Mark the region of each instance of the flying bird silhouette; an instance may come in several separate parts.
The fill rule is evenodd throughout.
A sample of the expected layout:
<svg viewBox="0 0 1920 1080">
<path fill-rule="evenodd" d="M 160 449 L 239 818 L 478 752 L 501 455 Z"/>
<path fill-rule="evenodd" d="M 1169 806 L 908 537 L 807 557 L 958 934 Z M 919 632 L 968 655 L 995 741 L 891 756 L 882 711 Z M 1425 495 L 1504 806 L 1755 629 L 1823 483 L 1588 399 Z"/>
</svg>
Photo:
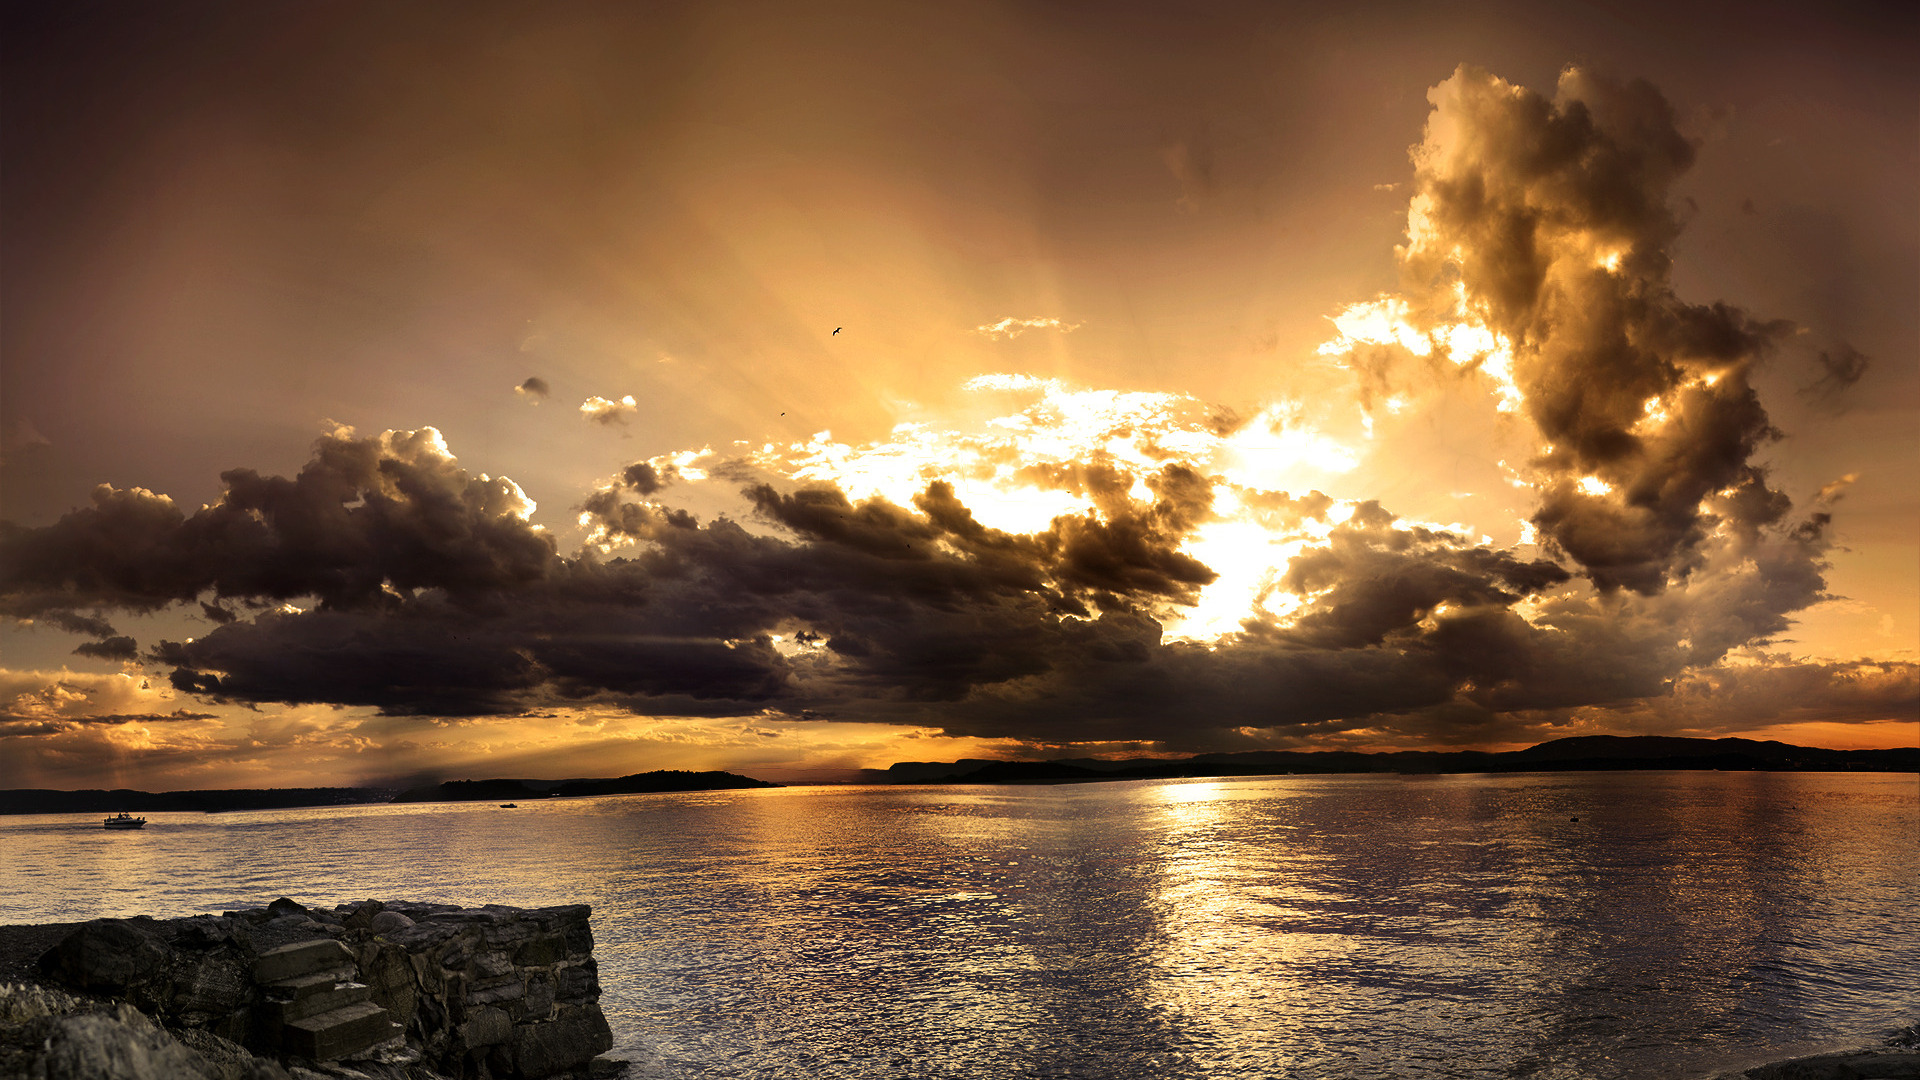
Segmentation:
<svg viewBox="0 0 1920 1080">
<path fill-rule="evenodd" d="M 836 336 L 843 329 L 837 326 L 830 336 Z"/>
</svg>

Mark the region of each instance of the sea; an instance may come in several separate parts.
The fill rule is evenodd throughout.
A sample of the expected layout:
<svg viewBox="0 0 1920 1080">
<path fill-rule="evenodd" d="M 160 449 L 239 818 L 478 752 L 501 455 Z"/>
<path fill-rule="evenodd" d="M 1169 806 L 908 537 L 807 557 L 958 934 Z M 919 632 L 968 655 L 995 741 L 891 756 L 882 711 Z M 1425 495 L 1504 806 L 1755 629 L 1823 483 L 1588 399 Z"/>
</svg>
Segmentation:
<svg viewBox="0 0 1920 1080">
<path fill-rule="evenodd" d="M 1616 1078 L 1704 1076 L 1783 1057 L 1870 1044 L 1920 1011 L 1920 776 L 1882 773 L 1614 772 L 1481 775 L 1288 776 L 1027 786 L 823 786 L 490 804 L 379 805 L 218 814 L 153 814 L 143 831 L 106 832 L 94 814 L 0 817 L 0 924 L 220 912 L 288 896 L 312 906 L 371 898 L 480 904 L 590 904 L 606 1013 L 634 1078 Z"/>
</svg>

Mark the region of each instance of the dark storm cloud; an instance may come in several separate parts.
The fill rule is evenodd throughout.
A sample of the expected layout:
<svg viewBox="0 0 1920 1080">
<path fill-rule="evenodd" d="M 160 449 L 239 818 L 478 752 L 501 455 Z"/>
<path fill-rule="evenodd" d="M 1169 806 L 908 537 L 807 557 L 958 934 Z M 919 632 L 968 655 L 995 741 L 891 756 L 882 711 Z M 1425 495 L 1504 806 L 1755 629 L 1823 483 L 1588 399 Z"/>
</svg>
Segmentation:
<svg viewBox="0 0 1920 1080">
<path fill-rule="evenodd" d="M 68 632 L 105 637 L 116 636 L 115 627 L 98 615 L 83 615 L 70 611 L 54 609 L 37 612 L 34 617 Z M 0 544 L 4 544 L 4 532 L 0 531 Z M 0 552 L 6 549 L 1 545 Z M 9 611 L 10 614 L 23 614 Z M 0 523 L 0 530 L 5 528 Z"/>
<path fill-rule="evenodd" d="M 1280 583 L 1308 605 L 1290 624 L 1255 623 L 1212 647 L 1164 640 L 1158 617 L 1214 573 L 1176 547 L 1211 515 L 1211 485 L 1189 467 L 1168 465 L 1144 476 L 1145 500 L 1111 463 L 1086 462 L 1058 480 L 1090 495 L 1099 507 L 1024 536 L 983 527 L 946 482 L 931 482 L 910 508 L 817 486 L 788 492 L 763 483 L 742 492 L 773 534 L 631 500 L 652 482 L 642 470 L 584 504 L 604 539 L 633 543 L 628 557 L 559 556 L 501 503 L 504 482 L 472 479 L 432 440 L 395 434 L 375 439 L 325 438 L 296 482 L 231 472 L 229 501 L 184 518 L 157 496 L 138 495 L 134 555 L 102 545 L 72 547 L 55 573 L 54 538 L 91 535 L 116 499 L 41 530 L 12 530 L 7 551 L 32 551 L 5 602 L 29 609 L 56 595 L 140 611 L 198 585 L 253 607 L 292 599 L 296 580 L 322 601 L 313 611 L 287 607 L 229 619 L 194 641 L 162 641 L 147 654 L 178 690 L 225 703 L 324 703 L 420 717 L 509 714 L 591 703 L 662 715 L 727 716 L 777 709 L 788 715 L 934 725 L 954 733 L 1054 742 L 1140 740 L 1191 749 L 1367 727 L 1442 739 L 1489 728 L 1494 713 L 1628 702 L 1667 693 L 1677 673 L 1786 627 L 1785 614 L 1822 594 L 1816 559 L 1826 541 L 1818 515 L 1776 541 L 1721 553 L 1750 561 L 1759 573 L 1698 576 L 1688 596 L 1579 595 L 1566 569 L 1398 518 L 1367 502 L 1296 558 Z M 302 483 L 329 491 L 327 506 L 288 498 L 248 521 L 267 530 L 261 542 L 219 550 L 253 554 L 209 577 L 181 571 L 182 534 L 226 540 L 228 532 L 190 525 L 244 501 L 233 491 L 298 492 Z M 314 551 L 313 534 L 357 537 L 358 566 L 335 562 L 300 579 L 267 572 L 291 551 Z M 1328 514 L 1327 497 L 1243 492 L 1246 502 L 1295 524 Z M 390 522 L 421 517 L 442 523 L 437 546 Z M 1784 511 L 1775 499 L 1764 504 L 1739 516 L 1772 521 Z M 321 485 L 338 473 L 390 482 Z M 485 545 L 487 520 L 511 541 Z M 534 557 L 477 559 L 478 549 Z"/>
<path fill-rule="evenodd" d="M 84 642 L 72 651 L 76 654 L 101 659 L 130 661 L 138 658 L 137 642 L 130 636 L 116 636 L 97 642 Z"/>
<path fill-rule="evenodd" d="M 673 482 L 677 475 L 672 465 L 662 468 L 645 461 L 640 461 L 627 466 L 620 475 L 623 483 L 630 489 L 643 496 L 653 495 Z"/>
<path fill-rule="evenodd" d="M 469 474 L 455 463 L 433 428 L 360 439 L 343 432 L 316 441 L 314 458 L 293 480 L 238 468 L 221 474 L 227 490 L 217 503 L 186 515 L 162 494 L 100 485 L 90 505 L 38 530 L 0 523 L 0 612 L 78 627 L 72 610 L 85 607 L 146 611 L 195 600 L 203 594 L 257 601 L 314 597 L 331 609 L 383 602 L 387 594 L 434 587 L 462 597 L 522 585 L 546 575 L 554 558 L 554 545 L 522 516 L 530 504 L 511 481 Z M 111 634 L 98 619 L 86 619 L 86 633 Z"/>
<path fill-rule="evenodd" d="M 48 717 L 25 716 L 0 713 L 0 738 L 12 736 L 37 736 L 54 735 L 90 728 L 116 727 L 134 723 L 169 723 L 218 719 L 214 714 L 179 709 L 169 713 L 108 714 Z"/>
<path fill-rule="evenodd" d="M 1333 529 L 1326 545 L 1303 553 L 1292 561 L 1280 583 L 1295 594 L 1318 596 L 1312 610 L 1284 632 L 1285 637 L 1319 648 L 1349 648 L 1378 645 L 1389 635 L 1412 627 L 1440 606 L 1505 608 L 1523 597 L 1569 580 L 1568 572 L 1546 560 L 1522 561 L 1505 552 L 1469 544 L 1463 537 L 1417 525 L 1396 529 L 1394 516 L 1372 501 L 1362 504 L 1348 521 Z"/>
<path fill-rule="evenodd" d="M 1694 161 L 1694 148 L 1676 129 L 1672 107 L 1645 81 L 1622 83 L 1569 68 L 1552 101 L 1474 69 L 1463 68 L 1430 95 L 1437 110 L 1416 153 L 1416 224 L 1402 258 L 1409 282 L 1462 283 L 1467 295 L 1485 304 L 1489 325 L 1514 344 L 1514 381 L 1525 397 L 1524 410 L 1551 447 L 1534 463 L 1548 478 L 1533 523 L 1600 586 L 1654 594 L 1698 565 L 1698 550 L 1715 523 L 1700 507 L 1709 494 L 1755 477 L 1747 462 L 1761 445 L 1778 436 L 1746 378 L 1752 363 L 1787 329 L 1722 304 L 1689 304 L 1676 297 L 1669 283 L 1669 247 L 1681 227 L 1667 200 L 1672 184 Z M 1613 490 L 1601 494 L 1579 482 L 1595 476 Z M 1649 420 L 1649 402 L 1656 402 L 1670 417 Z"/>
</svg>

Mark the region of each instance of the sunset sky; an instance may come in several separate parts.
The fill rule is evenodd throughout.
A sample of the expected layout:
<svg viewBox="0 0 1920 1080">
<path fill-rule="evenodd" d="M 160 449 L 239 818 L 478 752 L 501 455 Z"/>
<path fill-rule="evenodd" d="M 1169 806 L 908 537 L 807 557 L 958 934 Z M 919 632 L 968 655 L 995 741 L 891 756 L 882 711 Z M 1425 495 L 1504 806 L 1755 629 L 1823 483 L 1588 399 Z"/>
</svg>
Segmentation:
<svg viewBox="0 0 1920 1080">
<path fill-rule="evenodd" d="M 1514 748 L 1579 733 L 1737 735 L 1843 748 L 1920 744 L 1920 84 L 1915 17 L 1884 6 L 1208 4 L 102 4 L 7 7 L 0 351 L 0 787 L 278 787 L 717 768 L 797 782 L 903 761 L 1285 749 Z"/>
</svg>

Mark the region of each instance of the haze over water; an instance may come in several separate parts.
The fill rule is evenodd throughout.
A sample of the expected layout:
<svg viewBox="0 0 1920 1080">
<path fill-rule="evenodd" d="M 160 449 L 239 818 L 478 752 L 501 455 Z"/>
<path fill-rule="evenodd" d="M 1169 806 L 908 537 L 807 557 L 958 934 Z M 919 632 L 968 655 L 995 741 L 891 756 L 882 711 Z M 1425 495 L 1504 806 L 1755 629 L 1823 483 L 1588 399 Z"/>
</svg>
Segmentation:
<svg viewBox="0 0 1920 1080">
<path fill-rule="evenodd" d="M 310 904 L 371 897 L 481 904 L 591 903 L 606 1008 L 620 1055 L 657 1077 L 1619 1077 L 1699 1074 L 1835 1043 L 1855 1043 L 1913 1017 L 1920 957 L 1920 790 L 1911 774 L 1694 773 L 1295 777 L 1023 787 L 802 788 L 622 797 L 529 804 L 417 804 L 217 815 L 157 814 L 144 832 L 107 834 L 91 816 L 16 817 L 0 821 L 0 922 L 223 911 L 288 895 Z"/>
</svg>

